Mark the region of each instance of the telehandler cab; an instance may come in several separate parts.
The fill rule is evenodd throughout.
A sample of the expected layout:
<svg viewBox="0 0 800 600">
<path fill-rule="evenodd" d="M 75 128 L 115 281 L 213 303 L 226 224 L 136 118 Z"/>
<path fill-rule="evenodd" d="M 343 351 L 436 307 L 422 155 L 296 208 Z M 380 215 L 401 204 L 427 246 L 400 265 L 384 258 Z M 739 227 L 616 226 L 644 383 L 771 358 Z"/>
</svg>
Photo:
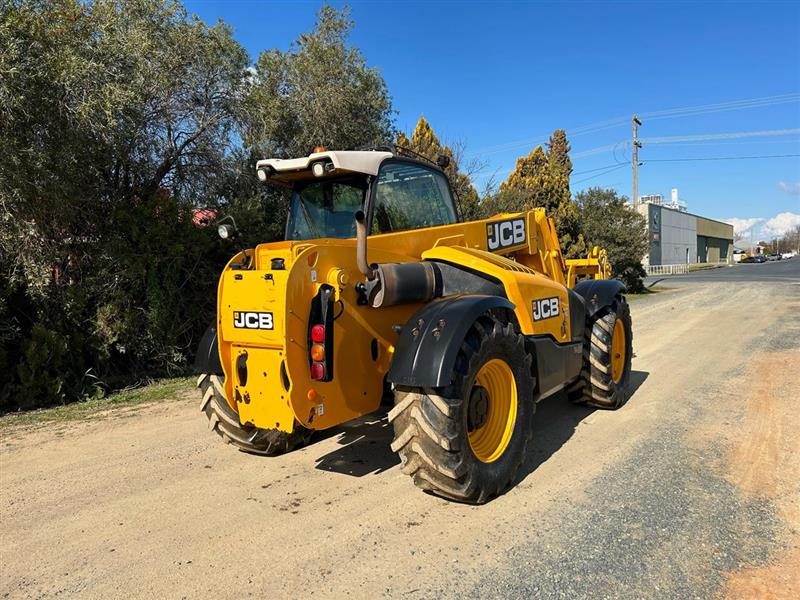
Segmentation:
<svg viewBox="0 0 800 600">
<path fill-rule="evenodd" d="M 259 245 L 236 254 L 224 269 L 218 285 L 217 319 L 201 341 L 196 365 L 209 427 L 242 451 L 268 455 L 283 454 L 309 441 L 313 431 L 330 428 L 376 410 L 388 388 L 395 395 L 388 417 L 395 430 L 391 449 L 399 454 L 403 470 L 421 488 L 453 500 L 481 504 L 506 490 L 525 457 L 537 401 L 565 388 L 571 400 L 605 408 L 619 408 L 627 399 L 632 353 L 631 321 L 622 283 L 612 279 L 605 251 L 595 248 L 586 259 L 564 260 L 552 220 L 541 209 L 461 223 L 447 177 L 440 167 L 401 150 L 337 151 L 316 150 L 306 158 L 261 160 L 256 164 L 259 179 L 292 192 L 285 241 Z M 233 234 L 233 226 L 220 225 L 220 235 Z"/>
</svg>

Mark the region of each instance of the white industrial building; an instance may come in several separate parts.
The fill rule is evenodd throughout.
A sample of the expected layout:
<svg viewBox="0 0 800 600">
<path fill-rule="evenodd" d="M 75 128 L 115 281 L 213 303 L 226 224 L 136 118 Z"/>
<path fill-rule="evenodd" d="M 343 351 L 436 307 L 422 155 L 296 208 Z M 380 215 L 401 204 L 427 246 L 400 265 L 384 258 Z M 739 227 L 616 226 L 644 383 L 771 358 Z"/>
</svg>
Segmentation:
<svg viewBox="0 0 800 600">
<path fill-rule="evenodd" d="M 662 195 L 640 196 L 636 206 L 637 211 L 647 219 L 648 237 L 651 246 L 643 261 L 645 265 L 674 265 L 700 263 L 731 262 L 733 247 L 733 225 L 689 213 L 685 204 L 679 200 L 677 189 L 673 189 L 670 202 L 664 202 Z"/>
</svg>

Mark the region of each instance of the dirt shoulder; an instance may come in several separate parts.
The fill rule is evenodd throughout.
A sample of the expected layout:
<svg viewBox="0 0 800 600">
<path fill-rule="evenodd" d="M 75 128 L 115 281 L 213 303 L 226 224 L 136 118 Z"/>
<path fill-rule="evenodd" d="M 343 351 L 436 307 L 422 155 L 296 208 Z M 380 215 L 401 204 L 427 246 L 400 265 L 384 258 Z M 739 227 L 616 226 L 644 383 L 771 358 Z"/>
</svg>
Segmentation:
<svg viewBox="0 0 800 600">
<path fill-rule="evenodd" d="M 41 426 L 49 426 L 93 419 L 127 415 L 140 409 L 149 404 L 164 402 L 185 397 L 192 389 L 193 377 L 180 377 L 160 380 L 139 387 L 115 392 L 107 396 L 50 408 L 23 412 L 9 413 L 0 416 L 0 430 L 12 428 L 19 432 L 25 429 L 35 429 Z"/>
</svg>

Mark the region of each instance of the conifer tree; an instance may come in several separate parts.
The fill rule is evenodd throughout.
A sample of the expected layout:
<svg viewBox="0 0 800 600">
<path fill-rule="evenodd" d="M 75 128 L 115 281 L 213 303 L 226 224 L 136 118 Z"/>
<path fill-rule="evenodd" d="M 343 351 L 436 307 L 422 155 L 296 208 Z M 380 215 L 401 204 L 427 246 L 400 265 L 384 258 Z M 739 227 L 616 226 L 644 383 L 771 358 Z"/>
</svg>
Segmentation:
<svg viewBox="0 0 800 600">
<path fill-rule="evenodd" d="M 544 208 L 548 216 L 554 219 L 562 251 L 566 257 L 576 257 L 585 253 L 585 246 L 575 205 L 571 200 L 569 180 L 572 169 L 572 164 L 568 154 L 570 149 L 564 130 L 559 129 L 552 134 L 547 144 L 547 152 L 539 145 L 529 155 L 518 158 L 515 168 L 506 181 L 501 184 L 499 193 L 487 203 L 492 212 L 517 212 L 539 207 Z"/>
<path fill-rule="evenodd" d="M 444 170 L 456 196 L 462 219 L 466 221 L 477 219 L 481 217 L 481 213 L 478 195 L 468 175 L 460 171 L 457 158 L 450 147 L 442 144 L 425 118 L 421 115 L 410 139 L 403 132 L 397 134 L 397 145 L 422 155 L 435 163 L 440 155 L 448 156 L 450 163 Z"/>
<path fill-rule="evenodd" d="M 556 174 L 562 175 L 568 178 L 572 172 L 572 163 L 569 155 L 570 147 L 564 129 L 557 129 L 551 136 L 547 144 L 548 149 L 547 152 L 548 161 L 551 171 Z"/>
<path fill-rule="evenodd" d="M 529 210 L 536 207 L 542 207 L 550 214 L 558 200 L 552 192 L 551 177 L 547 156 L 541 146 L 537 146 L 529 155 L 517 159 L 515 169 L 510 174 L 507 180 L 500 185 L 500 207 L 504 210 Z"/>
</svg>

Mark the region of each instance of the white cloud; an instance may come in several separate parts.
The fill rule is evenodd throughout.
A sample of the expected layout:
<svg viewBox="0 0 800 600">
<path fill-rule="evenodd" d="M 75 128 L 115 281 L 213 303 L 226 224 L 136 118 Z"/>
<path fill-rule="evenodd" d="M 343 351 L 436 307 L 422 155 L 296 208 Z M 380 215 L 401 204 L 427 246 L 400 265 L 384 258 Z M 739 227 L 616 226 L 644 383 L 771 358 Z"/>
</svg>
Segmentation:
<svg viewBox="0 0 800 600">
<path fill-rule="evenodd" d="M 729 218 L 722 221 L 733 225 L 735 234 L 740 234 L 746 237 L 748 236 L 755 226 L 764 221 L 764 218 Z"/>
<path fill-rule="evenodd" d="M 791 212 L 782 212 L 765 222 L 761 229 L 762 236 L 775 237 L 780 237 L 795 227 L 800 226 L 800 214 L 796 214 Z"/>
<path fill-rule="evenodd" d="M 800 182 L 790 182 L 780 181 L 778 184 L 779 189 L 785 193 L 792 195 L 800 195 Z"/>
</svg>

